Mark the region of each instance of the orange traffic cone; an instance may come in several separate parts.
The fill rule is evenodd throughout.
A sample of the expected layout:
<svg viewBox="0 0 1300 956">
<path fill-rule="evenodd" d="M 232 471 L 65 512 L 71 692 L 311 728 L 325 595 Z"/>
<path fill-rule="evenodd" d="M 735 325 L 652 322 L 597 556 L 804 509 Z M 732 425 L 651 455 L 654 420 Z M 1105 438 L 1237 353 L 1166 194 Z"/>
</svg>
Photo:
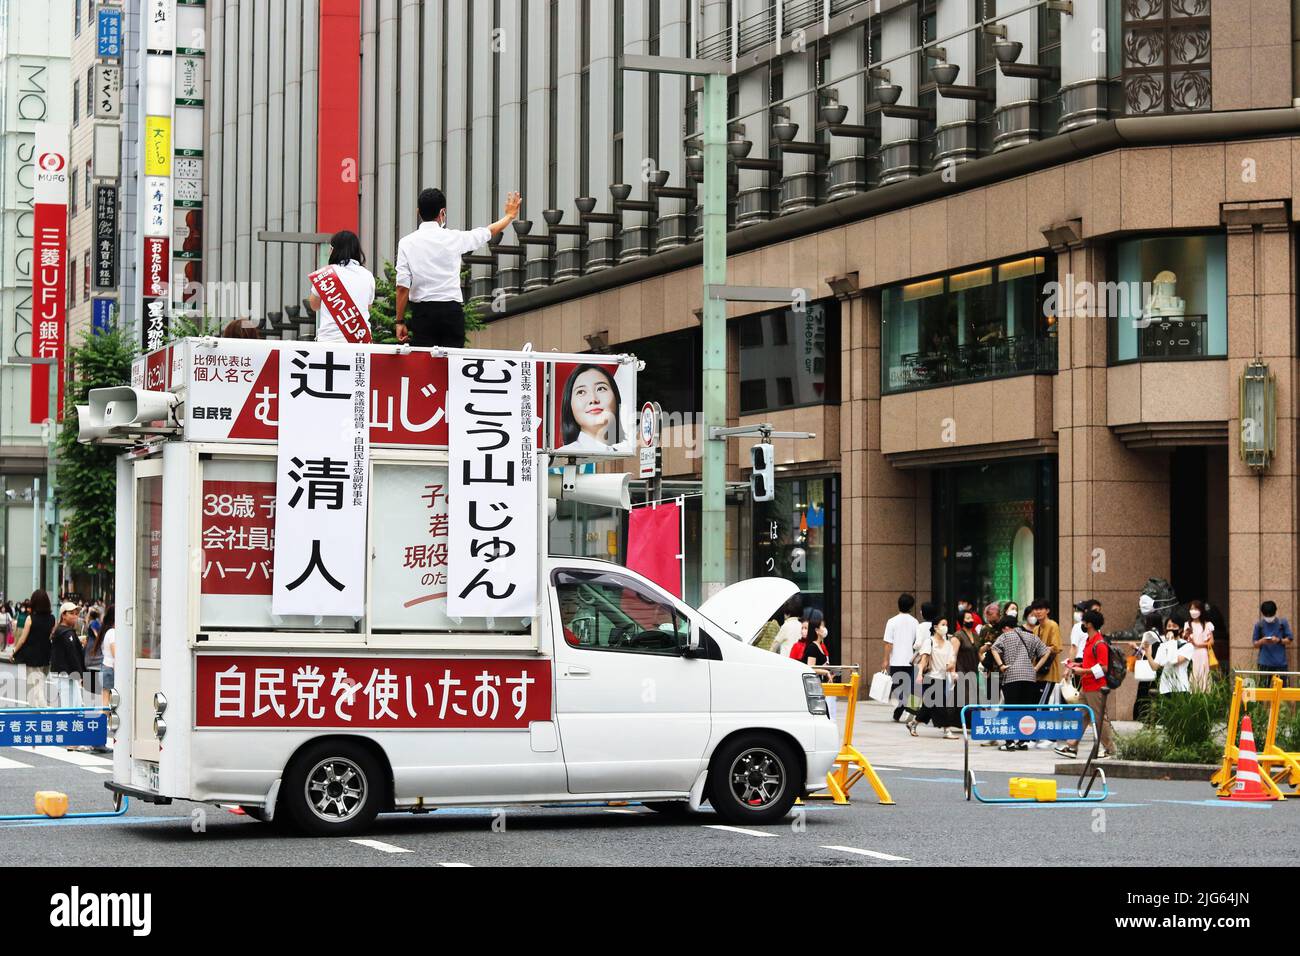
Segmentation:
<svg viewBox="0 0 1300 956">
<path fill-rule="evenodd" d="M 1239 748 L 1234 787 L 1229 795 L 1221 795 L 1220 799 L 1239 801 L 1271 801 L 1277 799 L 1262 786 L 1254 741 L 1252 725 L 1249 715 L 1245 715 L 1242 719 Z"/>
</svg>

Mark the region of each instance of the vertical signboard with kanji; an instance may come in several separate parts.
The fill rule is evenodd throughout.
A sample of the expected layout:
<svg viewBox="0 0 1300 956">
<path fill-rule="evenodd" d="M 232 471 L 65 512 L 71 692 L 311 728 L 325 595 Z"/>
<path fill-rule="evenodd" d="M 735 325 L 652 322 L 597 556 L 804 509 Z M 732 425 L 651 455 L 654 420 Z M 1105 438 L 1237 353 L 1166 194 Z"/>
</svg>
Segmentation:
<svg viewBox="0 0 1300 956">
<path fill-rule="evenodd" d="M 368 503 L 370 358 L 363 350 L 311 346 L 284 350 L 281 355 L 278 396 L 279 435 L 276 486 L 276 519 L 272 611 L 278 615 L 329 615 L 363 617 L 365 608 L 366 520 Z"/>
<path fill-rule="evenodd" d="M 97 55 L 102 58 L 117 59 L 121 57 L 122 49 L 121 45 L 122 31 L 122 10 L 102 5 L 96 10 L 97 24 Z"/>
<path fill-rule="evenodd" d="M 117 257 L 118 228 L 117 217 L 117 186 L 100 184 L 95 187 L 95 242 L 94 265 L 94 287 L 99 290 L 109 290 L 116 289 L 118 282 Z"/>
<path fill-rule="evenodd" d="M 63 389 L 62 374 L 66 312 L 65 284 L 67 279 L 67 209 L 69 170 L 67 127 L 41 123 L 35 129 L 34 152 L 32 279 L 32 356 L 56 359 L 54 370 L 58 377 L 58 410 L 50 410 L 49 396 L 51 365 L 33 366 L 31 374 L 31 422 L 38 423 L 57 415 L 62 405 Z"/>
<path fill-rule="evenodd" d="M 449 358 L 449 512 L 448 613 L 454 617 L 531 617 L 536 611 L 539 501 L 536 436 L 536 367 L 531 363 L 500 359 L 468 358 L 454 355 Z"/>
</svg>

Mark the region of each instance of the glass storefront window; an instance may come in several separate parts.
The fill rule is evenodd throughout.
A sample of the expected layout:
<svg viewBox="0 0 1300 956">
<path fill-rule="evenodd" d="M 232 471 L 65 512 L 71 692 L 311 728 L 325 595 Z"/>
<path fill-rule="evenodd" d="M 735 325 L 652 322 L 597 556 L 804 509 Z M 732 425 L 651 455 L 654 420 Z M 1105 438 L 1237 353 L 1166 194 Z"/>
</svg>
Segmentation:
<svg viewBox="0 0 1300 956">
<path fill-rule="evenodd" d="M 137 525 L 135 559 L 136 608 L 135 612 L 136 660 L 159 659 L 161 640 L 161 563 L 163 479 L 161 475 L 139 477 L 136 484 L 136 505 Z"/>
<path fill-rule="evenodd" d="M 958 599 L 968 599 L 981 611 L 988 602 L 1014 600 L 1022 607 L 1041 596 L 1055 602 L 1057 586 L 1056 517 L 1057 484 L 1054 459 L 1000 461 L 981 465 L 936 470 L 931 477 L 933 504 L 933 592 L 945 615 L 953 614 Z"/>
<path fill-rule="evenodd" d="M 1048 296 L 1047 283 L 1055 277 L 1054 259 L 1037 255 L 884 289 L 882 305 L 882 392 L 886 394 L 1034 372 L 1056 371 L 1056 321 L 1046 308 Z"/>
<path fill-rule="evenodd" d="M 1106 284 L 1105 301 L 1094 302 L 1094 310 L 1110 316 L 1109 347 L 1111 364 L 1138 361 L 1195 359 L 1227 356 L 1227 298 L 1226 237 L 1221 234 L 1153 237 L 1115 243 L 1111 259 L 1111 273 L 1117 281 Z"/>
<path fill-rule="evenodd" d="M 832 298 L 810 303 L 800 310 L 790 309 L 762 313 L 737 319 L 739 335 L 740 413 L 744 415 L 839 401 L 840 355 L 840 321 L 839 302 Z"/>
<path fill-rule="evenodd" d="M 839 662 L 838 606 L 839 592 L 838 569 L 838 481 L 832 477 L 777 479 L 774 501 L 753 503 L 753 576 L 785 578 L 799 586 L 805 608 L 818 608 L 825 614 L 833 660 Z"/>
</svg>

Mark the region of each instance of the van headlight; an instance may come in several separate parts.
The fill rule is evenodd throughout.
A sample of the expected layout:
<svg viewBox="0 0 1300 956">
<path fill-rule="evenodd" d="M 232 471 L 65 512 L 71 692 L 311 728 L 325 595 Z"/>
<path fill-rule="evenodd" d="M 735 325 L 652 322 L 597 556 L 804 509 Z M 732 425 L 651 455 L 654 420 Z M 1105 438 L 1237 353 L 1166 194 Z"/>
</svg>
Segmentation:
<svg viewBox="0 0 1300 956">
<path fill-rule="evenodd" d="M 153 703 L 156 713 L 161 716 L 166 711 L 168 704 L 166 697 L 160 690 L 153 695 Z"/>
<path fill-rule="evenodd" d="M 167 728 L 165 720 L 160 716 L 153 717 L 153 731 L 157 739 L 161 741 L 165 736 Z"/>
<path fill-rule="evenodd" d="M 109 693 L 109 704 L 111 711 L 117 711 L 120 706 L 121 698 L 119 691 L 114 687 Z"/>
<path fill-rule="evenodd" d="M 819 678 L 814 674 L 804 674 L 803 681 L 809 713 L 816 715 L 829 716 L 827 702 Z"/>
<path fill-rule="evenodd" d="M 107 726 L 112 733 L 116 735 L 120 728 L 120 716 L 115 712 L 111 712 L 108 718 Z"/>
</svg>

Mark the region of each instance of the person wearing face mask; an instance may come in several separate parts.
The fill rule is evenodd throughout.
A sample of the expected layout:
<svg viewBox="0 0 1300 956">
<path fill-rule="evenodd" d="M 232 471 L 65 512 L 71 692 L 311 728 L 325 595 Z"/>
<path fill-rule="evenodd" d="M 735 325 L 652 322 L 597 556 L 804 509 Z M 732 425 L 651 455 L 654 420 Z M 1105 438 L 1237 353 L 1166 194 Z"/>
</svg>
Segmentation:
<svg viewBox="0 0 1300 956">
<path fill-rule="evenodd" d="M 1040 598 L 1030 605 L 1025 623 L 1051 652 L 1050 660 L 1038 672 L 1039 702 L 1043 704 L 1058 703 L 1056 699 L 1061 673 L 1060 657 L 1062 650 L 1062 640 L 1058 623 L 1052 619 L 1050 603 L 1045 598 Z"/>
<path fill-rule="evenodd" d="M 1189 619 L 1184 628 L 1183 637 L 1193 646 L 1191 684 L 1193 690 L 1208 691 L 1210 682 L 1210 653 L 1214 640 L 1214 624 L 1205 619 L 1204 604 L 1198 600 L 1192 600 L 1188 606 Z"/>
<path fill-rule="evenodd" d="M 1269 599 L 1260 605 L 1261 618 L 1253 626 L 1252 643 L 1259 653 L 1257 666 L 1260 671 L 1277 672 L 1287 671 L 1287 649 L 1293 642 L 1293 634 L 1286 618 L 1277 616 L 1277 604 Z"/>
<path fill-rule="evenodd" d="M 918 723 L 927 723 L 942 731 L 944 739 L 957 739 L 959 722 L 954 696 L 956 663 L 953 639 L 949 637 L 947 618 L 939 618 L 918 644 L 918 673 L 922 679 L 922 707 L 908 722 L 909 732 L 916 737 Z M 923 616 L 934 615 L 935 605 L 926 603 L 922 608 Z"/>
<path fill-rule="evenodd" d="M 956 619 L 959 623 L 968 611 L 972 616 L 976 628 L 982 627 L 985 622 L 984 618 L 979 614 L 972 601 L 967 598 L 959 598 L 957 605 L 957 615 Z"/>
<path fill-rule="evenodd" d="M 1036 705 L 1039 701 L 1037 675 L 1050 658 L 1050 651 L 1038 637 L 1021 626 L 1018 617 L 1018 609 L 1012 601 L 1002 611 L 998 625 L 1001 633 L 990 650 L 1000 674 L 1005 705 Z M 1001 746 L 1002 750 L 1026 750 L 1029 745 L 1027 741 L 1007 741 Z"/>
<path fill-rule="evenodd" d="M 447 229 L 447 198 L 440 189 L 424 189 L 418 197 L 419 229 L 401 239 L 398 245 L 396 267 L 395 335 L 399 342 L 421 347 L 463 348 L 465 344 L 464 308 L 461 284 L 462 256 L 480 248 L 499 235 L 518 217 L 522 199 L 518 192 L 508 194 L 502 218 L 488 226 L 466 231 Z M 405 317 L 409 303 L 412 314 L 409 328 Z"/>
</svg>

